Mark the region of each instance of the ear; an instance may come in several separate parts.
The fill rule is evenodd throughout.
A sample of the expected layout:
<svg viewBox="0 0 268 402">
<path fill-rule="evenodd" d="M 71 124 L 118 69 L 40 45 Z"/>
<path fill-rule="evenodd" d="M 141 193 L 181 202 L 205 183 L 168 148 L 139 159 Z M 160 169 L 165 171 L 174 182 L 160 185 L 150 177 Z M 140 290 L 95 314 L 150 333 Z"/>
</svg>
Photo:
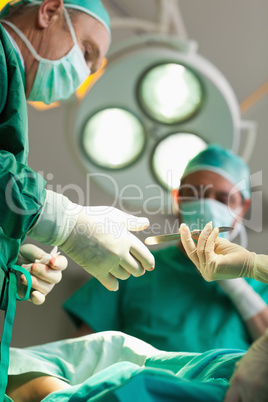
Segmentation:
<svg viewBox="0 0 268 402">
<path fill-rule="evenodd" d="M 57 19 L 63 10 L 64 5 L 63 4 L 63 0 L 44 0 L 41 4 L 39 9 L 38 12 L 38 23 L 40 28 L 46 28 L 56 19 Z"/>
<path fill-rule="evenodd" d="M 244 216 L 248 210 L 251 204 L 251 199 L 246 199 L 248 200 L 244 200 L 243 206 L 239 215 L 239 216 L 244 217 Z"/>
<path fill-rule="evenodd" d="M 178 216 L 179 208 L 179 190 L 177 189 L 172 189 L 171 192 L 172 207 L 172 211 L 174 215 Z"/>
</svg>

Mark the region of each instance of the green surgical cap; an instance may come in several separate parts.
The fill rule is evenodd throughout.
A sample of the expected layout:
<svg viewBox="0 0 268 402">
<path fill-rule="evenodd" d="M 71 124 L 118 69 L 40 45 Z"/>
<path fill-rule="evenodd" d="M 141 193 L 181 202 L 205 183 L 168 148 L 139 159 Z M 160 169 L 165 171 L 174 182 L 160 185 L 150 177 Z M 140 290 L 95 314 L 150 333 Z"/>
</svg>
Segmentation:
<svg viewBox="0 0 268 402">
<path fill-rule="evenodd" d="M 110 19 L 108 13 L 102 4 L 100 0 L 63 0 L 64 5 L 66 8 L 70 8 L 78 10 L 87 14 L 93 17 L 103 24 L 109 33 L 111 35 L 110 26 Z M 34 4 L 38 4 L 42 3 L 42 0 L 23 0 L 19 1 L 15 0 L 7 4 L 7 5 L 2 11 L 1 9 L 0 17 L 7 15 L 9 8 L 20 4 L 27 4 L 31 3 Z"/>
<path fill-rule="evenodd" d="M 224 177 L 239 189 L 245 200 L 251 198 L 250 181 L 250 173 L 249 168 L 242 158 L 236 155 L 230 150 L 223 148 L 216 144 L 212 144 L 202 151 L 189 161 L 183 173 L 181 180 L 182 180 L 191 173 L 202 170 L 208 170 L 218 174 Z"/>
</svg>

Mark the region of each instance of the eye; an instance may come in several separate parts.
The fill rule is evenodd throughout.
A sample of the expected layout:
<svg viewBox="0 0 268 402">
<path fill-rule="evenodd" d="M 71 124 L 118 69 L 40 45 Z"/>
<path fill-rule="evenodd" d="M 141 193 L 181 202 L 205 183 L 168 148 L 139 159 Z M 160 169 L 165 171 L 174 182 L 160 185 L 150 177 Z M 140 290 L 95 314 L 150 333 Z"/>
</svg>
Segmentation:
<svg viewBox="0 0 268 402">
<path fill-rule="evenodd" d="M 228 205 L 229 201 L 229 198 L 225 196 L 222 196 L 218 198 L 218 201 L 226 205 Z"/>
<path fill-rule="evenodd" d="M 179 197 L 182 201 L 182 199 L 186 200 L 184 201 L 194 199 L 198 199 L 200 198 L 200 194 L 199 190 L 195 187 L 190 185 L 181 186 L 181 187 L 179 191 Z"/>
<path fill-rule="evenodd" d="M 84 57 L 86 61 L 90 61 L 91 60 L 93 56 L 92 57 L 93 53 L 92 48 L 88 43 L 86 45 L 85 43 L 84 50 Z"/>
</svg>

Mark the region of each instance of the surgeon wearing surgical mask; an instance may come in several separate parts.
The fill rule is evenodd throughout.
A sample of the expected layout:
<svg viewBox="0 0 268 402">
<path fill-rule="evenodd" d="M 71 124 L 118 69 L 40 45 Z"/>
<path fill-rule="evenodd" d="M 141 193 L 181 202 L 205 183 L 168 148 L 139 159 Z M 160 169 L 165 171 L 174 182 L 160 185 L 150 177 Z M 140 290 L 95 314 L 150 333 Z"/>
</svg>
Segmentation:
<svg viewBox="0 0 268 402">
<path fill-rule="evenodd" d="M 26 99 L 33 101 L 42 101 L 48 103 L 69 98 L 83 81 L 100 67 L 111 40 L 109 15 L 99 0 L 15 0 L 6 6 L 0 13 L 0 222 L 0 274 L 1 308 L 7 311 L 8 322 L 12 323 L 14 315 L 17 286 L 15 272 L 19 272 L 20 281 L 24 287 L 24 299 L 30 298 L 36 304 L 42 303 L 55 282 L 55 270 L 63 268 L 62 264 L 51 266 L 41 264 L 30 272 L 18 266 L 17 260 L 20 248 L 26 235 L 46 245 L 57 246 L 110 290 L 116 291 L 118 287 L 118 279 L 127 279 L 130 275 L 138 276 L 154 268 L 154 258 L 147 248 L 130 231 L 142 230 L 150 224 L 146 218 L 138 218 L 111 207 L 93 207 L 74 204 L 65 196 L 46 189 L 46 182 L 40 175 L 30 169 L 27 163 L 28 155 L 28 120 Z M 27 251 L 27 262 L 33 262 L 42 256 L 30 247 Z M 5 327 L 5 344 L 9 345 L 11 333 L 11 325 Z M 1 355 L 6 362 L 8 358 L 1 351 Z M 37 292 L 36 297 L 32 298 L 33 289 Z M 5 381 L 1 381 L 0 390 L 4 387 Z"/>
<path fill-rule="evenodd" d="M 223 284 L 216 283 L 208 284 L 199 273 L 195 266 L 186 254 L 180 242 L 174 244 L 164 243 L 160 248 L 150 246 L 155 258 L 156 268 L 151 274 L 129 279 L 121 283 L 118 292 L 108 292 L 95 278 L 91 279 L 73 294 L 63 305 L 78 329 L 77 335 L 108 330 L 118 330 L 141 339 L 159 349 L 168 351 L 203 352 L 211 349 L 224 348 L 247 349 L 252 341 L 264 332 L 255 319 L 259 315 L 264 316 L 263 311 L 268 312 L 268 288 L 263 284 L 241 280 L 235 288 L 242 293 L 243 307 L 238 307 L 239 303 L 234 305 L 232 297 L 222 288 Z M 213 204 L 208 213 L 206 208 L 206 218 L 213 219 L 218 215 L 218 210 L 213 208 L 214 203 L 227 208 L 229 194 L 235 192 L 232 201 L 232 210 L 237 211 L 239 206 L 245 209 L 250 204 L 249 170 L 246 164 L 233 153 L 217 145 L 210 145 L 196 157 L 189 162 L 179 192 L 191 188 L 194 193 L 195 199 L 189 192 L 190 199 L 185 201 L 183 205 L 194 203 L 187 211 L 191 213 L 193 224 L 201 223 L 203 217 L 200 213 L 199 201 L 210 200 L 206 198 L 201 199 L 200 194 L 204 189 L 209 189 L 211 197 L 217 197 L 218 201 L 212 199 Z M 240 174 L 246 178 L 243 196 L 226 177 L 226 172 L 236 171 L 239 166 L 240 173 L 236 173 L 236 177 Z M 174 208 L 180 211 L 180 198 L 178 207 L 178 193 L 174 196 Z M 253 308 L 248 308 L 248 298 L 254 299 Z M 170 232 L 170 217 L 165 231 Z M 234 219 L 227 216 L 230 226 Z M 225 287 L 230 289 L 231 284 L 227 282 Z M 192 172 L 186 175 L 190 166 Z M 110 311 L 106 313 L 108 305 Z"/>
<path fill-rule="evenodd" d="M 201 229 L 210 221 L 213 227 L 227 226 L 235 229 L 231 232 L 219 233 L 219 237 L 224 237 L 231 241 L 234 239 L 244 247 L 247 243 L 246 230 L 243 224 L 243 218 L 251 203 L 250 176 L 248 167 L 242 159 L 231 151 L 222 148 L 216 144 L 212 144 L 190 161 L 186 167 L 182 176 L 179 190 L 173 193 L 173 204 L 178 214 L 180 224 L 186 224 L 190 230 Z M 220 280 L 216 282 L 230 298 L 245 321 L 254 339 L 263 334 L 268 323 L 268 308 L 261 298 L 243 278 L 239 278 L 231 280 Z M 179 247 L 185 252 L 181 242 Z"/>
<path fill-rule="evenodd" d="M 28 147 L 26 98 L 33 101 L 42 101 L 48 104 L 57 100 L 67 99 L 88 76 L 99 68 L 110 42 L 109 16 L 99 0 L 49 0 L 39 1 L 23 0 L 7 6 L 1 13 L 2 63 L 1 69 L 3 76 L 1 94 L 5 95 L 2 100 L 0 133 L 1 131 L 1 210 L 6 219 L 1 219 L 1 232 L 8 244 L 8 238 L 18 239 L 16 244 L 10 242 L 5 263 L 16 258 L 21 240 L 27 235 L 45 244 L 58 246 L 87 271 L 98 278 L 102 284 L 111 290 L 117 290 L 118 286 L 117 278 L 126 279 L 131 274 L 138 276 L 154 266 L 154 259 L 146 247 L 127 230 L 141 230 L 148 226 L 148 219 L 137 218 L 110 207 L 85 207 L 74 204 L 65 196 L 46 190 L 44 180 L 27 166 Z M 122 228 L 120 237 L 116 238 L 118 231 L 109 231 L 106 220 L 113 222 Z M 99 223 L 98 231 L 94 230 Z"/>
<path fill-rule="evenodd" d="M 232 240 L 238 236 L 237 242 L 243 242 L 243 246 L 246 246 L 247 239 L 245 229 L 241 222 L 250 205 L 251 197 L 249 179 L 249 170 L 247 166 L 240 157 L 236 157 L 231 151 L 220 149 L 222 148 L 215 144 L 209 146 L 206 150 L 200 153 L 187 164 L 182 176 L 179 190 L 173 192 L 173 200 L 175 210 L 178 214 L 180 222 L 187 224 L 191 230 L 203 228 L 207 222 L 212 221 L 214 226 L 224 226 L 233 227 L 234 231 L 221 233 L 220 236 Z"/>
<path fill-rule="evenodd" d="M 258 254 L 225 239 L 219 238 L 218 224 L 222 224 L 222 220 L 217 221 L 211 213 L 197 241 L 192 240 L 188 226 L 191 222 L 186 218 L 180 227 L 179 231 L 184 249 L 188 256 L 204 279 L 209 282 L 217 281 L 227 293 L 241 312 L 251 311 L 251 307 L 254 306 L 252 310 L 260 311 L 255 317 L 246 319 L 246 323 L 255 334 L 258 328 L 264 334 L 252 344 L 247 352 L 239 362 L 237 362 L 232 376 L 230 380 L 230 385 L 223 402 L 245 402 L 254 401 L 263 402 L 267 401 L 268 389 L 267 381 L 268 373 L 268 316 L 267 307 L 261 310 L 261 303 L 257 300 L 250 287 L 244 287 L 245 278 L 250 278 L 251 283 L 258 285 L 258 281 L 268 284 L 268 255 L 265 249 L 266 254 Z M 246 176 L 241 161 L 233 173 L 233 179 L 242 182 Z M 225 174 L 231 173 L 227 165 Z M 189 177 L 191 182 L 191 174 L 184 179 Z"/>
</svg>

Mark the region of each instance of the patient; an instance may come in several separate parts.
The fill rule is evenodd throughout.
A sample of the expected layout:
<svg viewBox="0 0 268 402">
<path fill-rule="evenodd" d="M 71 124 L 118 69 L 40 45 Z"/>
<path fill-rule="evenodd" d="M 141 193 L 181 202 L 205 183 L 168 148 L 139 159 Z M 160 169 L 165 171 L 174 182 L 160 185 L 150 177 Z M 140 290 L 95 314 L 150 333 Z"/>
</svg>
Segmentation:
<svg viewBox="0 0 268 402">
<path fill-rule="evenodd" d="M 252 341 L 262 335 L 268 322 L 268 287 L 252 279 L 240 279 L 207 283 L 198 272 L 194 265 L 184 252 L 183 245 L 179 243 L 154 252 L 156 267 L 150 276 L 142 276 L 138 278 L 130 278 L 126 281 L 121 281 L 118 293 L 109 292 L 93 278 L 80 289 L 65 303 L 64 307 L 78 327 L 77 335 L 108 330 L 118 330 L 139 338 L 162 350 L 173 351 L 202 352 L 215 348 L 231 348 L 248 349 Z M 179 191 L 175 196 L 179 221 L 184 222 L 192 229 L 201 228 L 211 219 L 214 226 L 234 226 L 236 231 L 242 227 L 239 221 L 249 208 L 251 196 L 250 189 L 250 174 L 247 165 L 236 155 L 216 145 L 211 145 L 190 161 L 184 170 Z"/>
<path fill-rule="evenodd" d="M 245 354 L 241 351 L 233 350 L 215 350 L 200 354 L 161 351 L 138 339 L 122 333 L 113 331 L 107 331 L 78 338 L 70 339 L 22 349 L 11 348 L 10 353 L 9 381 L 7 393 L 14 402 L 57 402 L 118 401 L 149 401 L 163 402 L 177 400 L 191 402 L 218 402 L 222 401 L 229 385 L 228 381 L 234 369 L 236 362 Z"/>
</svg>

